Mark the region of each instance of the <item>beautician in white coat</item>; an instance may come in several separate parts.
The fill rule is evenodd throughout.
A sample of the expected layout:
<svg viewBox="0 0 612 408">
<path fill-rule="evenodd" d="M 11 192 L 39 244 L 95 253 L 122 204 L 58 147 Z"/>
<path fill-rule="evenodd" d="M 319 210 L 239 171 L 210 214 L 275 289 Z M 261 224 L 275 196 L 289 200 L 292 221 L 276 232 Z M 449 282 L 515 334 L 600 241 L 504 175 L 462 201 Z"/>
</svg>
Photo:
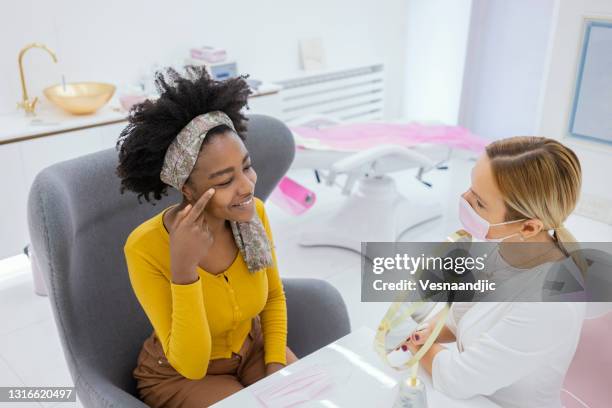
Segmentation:
<svg viewBox="0 0 612 408">
<path fill-rule="evenodd" d="M 585 303 L 482 302 L 453 304 L 447 323 L 437 340 L 421 361 L 422 367 L 431 375 L 434 388 L 452 397 L 461 399 L 479 395 L 487 396 L 502 407 L 561 407 L 560 394 L 565 374 L 575 352 L 585 312 Z M 460 198 L 460 217 L 465 229 L 476 238 L 499 242 L 498 251 L 505 265 L 506 273 L 534 273 L 568 257 L 567 245 L 576 240 L 562 224 L 575 207 L 581 186 L 581 169 L 577 157 L 571 150 L 555 140 L 538 137 L 514 137 L 491 143 L 473 168 L 471 186 Z M 430 328 L 412 334 L 402 348 L 415 353 L 430 334 Z M 541 244 L 531 246 L 540 253 L 503 251 L 506 242 L 536 242 Z M 439 343 L 456 342 L 458 347 L 443 346 Z"/>
</svg>

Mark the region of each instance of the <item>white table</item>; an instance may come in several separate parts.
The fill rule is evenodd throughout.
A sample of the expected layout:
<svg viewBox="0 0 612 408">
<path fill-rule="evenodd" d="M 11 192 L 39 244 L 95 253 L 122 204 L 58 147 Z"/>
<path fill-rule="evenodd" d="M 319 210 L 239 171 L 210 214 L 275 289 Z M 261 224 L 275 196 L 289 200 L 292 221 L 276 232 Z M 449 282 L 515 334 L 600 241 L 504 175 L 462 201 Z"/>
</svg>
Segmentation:
<svg viewBox="0 0 612 408">
<path fill-rule="evenodd" d="M 392 407 L 398 391 L 398 381 L 405 378 L 409 373 L 400 373 L 386 366 L 378 357 L 373 349 L 374 330 L 362 327 L 337 341 L 309 355 L 269 377 L 267 377 L 214 405 L 214 407 L 260 407 L 264 406 L 255 398 L 253 392 L 274 382 L 280 376 L 286 376 L 312 366 L 316 366 L 329 371 L 333 380 L 334 386 L 318 395 L 317 399 L 299 405 L 299 407 L 324 407 L 328 408 L 347 407 Z M 433 389 L 430 377 L 422 370 L 419 376 L 425 384 L 429 408 L 493 408 L 498 406 L 485 397 L 479 397 L 466 400 L 455 400 Z"/>
</svg>

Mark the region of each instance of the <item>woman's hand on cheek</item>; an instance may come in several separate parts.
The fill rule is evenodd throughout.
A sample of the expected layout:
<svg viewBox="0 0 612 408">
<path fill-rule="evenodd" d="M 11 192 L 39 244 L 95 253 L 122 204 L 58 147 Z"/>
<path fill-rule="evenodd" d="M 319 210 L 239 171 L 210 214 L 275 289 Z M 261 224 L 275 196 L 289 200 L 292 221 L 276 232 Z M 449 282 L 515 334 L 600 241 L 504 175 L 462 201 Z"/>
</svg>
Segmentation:
<svg viewBox="0 0 612 408">
<path fill-rule="evenodd" d="M 206 223 L 204 215 L 204 210 L 208 202 L 214 193 L 214 189 L 210 189 L 204 193 L 194 205 L 189 204 L 182 210 L 178 214 L 169 233 L 171 264 L 171 270 L 173 282 L 181 284 L 188 283 L 198 279 L 195 270 L 203 253 L 206 253 L 213 243 L 213 238 Z"/>
</svg>

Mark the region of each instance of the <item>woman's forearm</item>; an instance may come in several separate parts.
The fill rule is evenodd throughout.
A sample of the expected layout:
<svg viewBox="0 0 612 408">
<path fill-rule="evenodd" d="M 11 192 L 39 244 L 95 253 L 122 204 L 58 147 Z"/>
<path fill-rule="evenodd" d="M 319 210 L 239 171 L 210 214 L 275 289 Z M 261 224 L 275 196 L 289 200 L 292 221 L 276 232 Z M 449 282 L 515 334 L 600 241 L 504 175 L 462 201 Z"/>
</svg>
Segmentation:
<svg viewBox="0 0 612 408">
<path fill-rule="evenodd" d="M 444 325 L 437 339 L 436 340 L 437 343 L 448 343 L 455 342 L 456 338 L 453 332 L 445 325 Z"/>
<path fill-rule="evenodd" d="M 448 343 L 455 342 L 456 338 L 453 332 L 449 329 L 447 325 L 445 324 L 442 329 L 436 341 L 438 343 Z M 432 331 L 435 328 L 439 320 L 444 317 L 442 311 L 438 312 L 428 323 Z"/>
<path fill-rule="evenodd" d="M 425 353 L 420 362 L 421 367 L 428 373 L 432 376 L 432 371 L 433 363 L 434 359 L 437 354 L 445 349 L 444 346 L 437 343 L 434 343 L 429 350 Z M 417 352 L 417 348 L 415 347 L 410 349 L 413 354 Z"/>
</svg>

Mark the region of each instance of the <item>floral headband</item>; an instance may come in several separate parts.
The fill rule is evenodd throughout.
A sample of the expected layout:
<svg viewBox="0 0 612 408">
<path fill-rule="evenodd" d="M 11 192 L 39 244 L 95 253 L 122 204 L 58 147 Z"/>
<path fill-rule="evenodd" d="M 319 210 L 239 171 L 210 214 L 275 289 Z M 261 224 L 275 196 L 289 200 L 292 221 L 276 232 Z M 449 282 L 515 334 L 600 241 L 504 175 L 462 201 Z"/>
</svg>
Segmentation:
<svg viewBox="0 0 612 408">
<path fill-rule="evenodd" d="M 200 150 L 202 144 L 209 130 L 220 125 L 226 125 L 235 131 L 235 128 L 231 119 L 223 111 L 213 111 L 195 117 L 179 132 L 168 148 L 166 152 L 160 177 L 163 182 L 175 188 L 180 191 L 191 173 L 196 163 Z"/>
</svg>

